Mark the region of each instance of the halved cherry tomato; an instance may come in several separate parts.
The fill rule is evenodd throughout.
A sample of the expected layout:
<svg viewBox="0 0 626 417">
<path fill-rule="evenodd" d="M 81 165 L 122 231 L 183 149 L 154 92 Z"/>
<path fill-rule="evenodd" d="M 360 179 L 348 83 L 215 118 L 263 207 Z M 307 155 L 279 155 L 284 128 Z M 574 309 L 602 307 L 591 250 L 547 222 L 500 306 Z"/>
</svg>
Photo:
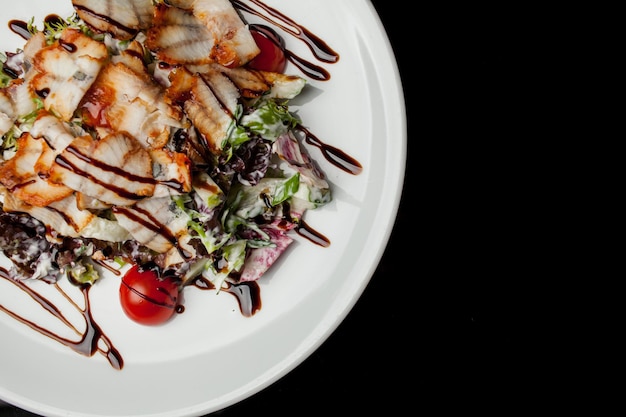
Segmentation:
<svg viewBox="0 0 626 417">
<path fill-rule="evenodd" d="M 179 289 L 177 283 L 170 278 L 160 278 L 153 268 L 143 268 L 135 264 L 124 276 L 121 281 L 120 288 L 120 300 L 122 308 L 126 315 L 134 321 L 144 325 L 156 325 L 161 324 L 169 320 L 176 311 L 179 293 Z"/>
<path fill-rule="evenodd" d="M 261 52 L 252 60 L 246 65 L 250 68 L 263 71 L 280 73 L 284 73 L 286 67 L 287 61 L 283 48 L 283 42 L 279 35 L 272 29 L 263 25 L 250 25 L 250 31 L 255 41 Z"/>
</svg>

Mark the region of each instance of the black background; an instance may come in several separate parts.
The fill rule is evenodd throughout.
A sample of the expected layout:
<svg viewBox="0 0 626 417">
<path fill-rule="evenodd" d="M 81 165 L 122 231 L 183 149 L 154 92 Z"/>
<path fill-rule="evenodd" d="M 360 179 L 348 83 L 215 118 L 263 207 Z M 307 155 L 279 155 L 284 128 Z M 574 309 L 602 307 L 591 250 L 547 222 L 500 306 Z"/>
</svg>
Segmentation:
<svg viewBox="0 0 626 417">
<path fill-rule="evenodd" d="M 532 315 L 532 306 L 522 307 L 516 300 L 524 285 L 523 264 L 509 252 L 510 228 L 519 228 L 524 219 L 508 217 L 511 205 L 519 204 L 508 190 L 514 185 L 502 176 L 511 171 L 511 133 L 510 118 L 515 109 L 511 95 L 525 82 L 520 77 L 519 26 L 509 10 L 469 7 L 451 10 L 425 8 L 408 11 L 395 1 L 373 0 L 395 51 L 405 92 L 408 132 L 406 175 L 404 190 L 395 226 L 383 257 L 371 281 L 351 312 L 324 344 L 292 372 L 264 390 L 239 403 L 212 415 L 223 417 L 260 414 L 278 415 L 368 413 L 378 410 L 389 416 L 431 410 L 496 411 L 503 405 L 518 411 L 545 394 L 520 382 L 534 367 L 529 358 L 537 348 L 522 338 L 523 317 Z M 15 409 L 1 409 L 1 417 L 31 415 Z M 154 395 L 167 395 L 167 384 L 162 392 Z"/>
</svg>

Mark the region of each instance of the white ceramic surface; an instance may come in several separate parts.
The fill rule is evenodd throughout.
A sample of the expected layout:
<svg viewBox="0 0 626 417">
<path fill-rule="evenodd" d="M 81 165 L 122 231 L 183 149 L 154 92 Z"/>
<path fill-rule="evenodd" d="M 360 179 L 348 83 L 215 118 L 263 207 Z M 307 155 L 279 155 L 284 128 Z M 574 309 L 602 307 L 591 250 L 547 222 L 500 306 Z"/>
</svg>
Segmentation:
<svg viewBox="0 0 626 417">
<path fill-rule="evenodd" d="M 101 279 L 91 291 L 93 315 L 125 360 L 122 371 L 114 370 L 102 355 L 84 357 L 0 312 L 0 399 L 32 412 L 48 416 L 197 416 L 216 411 L 251 396 L 291 371 L 321 345 L 351 310 L 372 276 L 386 246 L 398 209 L 406 158 L 406 116 L 398 70 L 388 39 L 372 5 L 365 0 L 264 0 L 327 42 L 341 57 L 339 63 L 322 65 L 332 74 L 330 82 L 309 81 L 308 90 L 291 103 L 311 131 L 325 143 L 339 148 L 362 163 L 363 173 L 353 176 L 328 163 L 314 146 L 307 148 L 327 175 L 335 200 L 319 210 L 307 212 L 306 222 L 330 239 L 331 245 L 325 249 L 299 237 L 275 267 L 260 282 L 263 308 L 249 319 L 241 315 L 236 299 L 229 294 L 185 289 L 185 312 L 162 327 L 145 327 L 133 323 L 124 316 L 118 301 L 119 278 L 112 275 Z M 13 51 L 24 42 L 7 28 L 9 19 L 27 20 L 34 15 L 36 24 L 51 12 L 67 18 L 72 12 L 70 1 L 22 0 L 1 11 L 0 51 Z M 16 306 L 35 321 L 50 320 L 12 286 L 0 279 L 0 304 Z M 288 48 L 307 58 L 308 50 L 293 37 L 284 36 Z M 286 72 L 303 75 L 291 65 Z"/>
</svg>

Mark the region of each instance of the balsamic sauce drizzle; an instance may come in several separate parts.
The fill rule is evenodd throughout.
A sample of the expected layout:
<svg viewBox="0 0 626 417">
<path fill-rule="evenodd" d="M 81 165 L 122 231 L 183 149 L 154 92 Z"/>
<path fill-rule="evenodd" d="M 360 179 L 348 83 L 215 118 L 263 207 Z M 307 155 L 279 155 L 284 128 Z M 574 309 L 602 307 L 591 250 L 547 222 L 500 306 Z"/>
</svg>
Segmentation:
<svg viewBox="0 0 626 417">
<path fill-rule="evenodd" d="M 327 161 L 346 172 L 353 175 L 359 175 L 362 171 L 362 165 L 357 160 L 350 156 L 340 149 L 324 143 L 308 129 L 301 125 L 298 125 L 298 129 L 305 135 L 305 142 L 319 148 Z"/>
<path fill-rule="evenodd" d="M 232 0 L 231 2 L 235 8 L 256 16 L 275 26 L 280 28 L 293 37 L 305 43 L 316 59 L 321 62 L 333 64 L 339 61 L 340 55 L 336 52 L 324 41 L 305 27 L 301 25 L 282 13 L 258 0 L 248 0 L 262 10 L 260 11 L 255 9 L 245 4 L 239 0 Z M 314 80 L 323 81 L 328 81 L 331 77 L 330 73 L 320 66 L 314 64 L 295 54 L 291 51 L 281 46 L 281 48 L 287 59 L 305 74 Z M 257 27 L 260 25 L 253 25 Z"/>
<path fill-rule="evenodd" d="M 104 14 L 97 13 L 90 9 L 86 7 L 81 5 L 73 4 L 73 7 L 84 12 L 84 13 L 88 14 L 97 19 L 104 21 L 110 25 L 115 26 L 117 29 L 127 33 L 133 35 L 137 34 L 137 30 L 128 27 Z"/>
<path fill-rule="evenodd" d="M 120 370 L 125 366 L 121 355 L 93 318 L 90 307 L 89 292 L 91 285 L 79 285 L 84 301 L 84 308 L 79 307 L 57 283 L 52 284 L 75 309 L 81 313 L 86 323 L 85 331 L 80 331 L 70 322 L 56 305 L 21 280 L 11 278 L 7 270 L 0 266 L 0 277 L 15 285 L 27 294 L 45 310 L 73 331 L 81 338 L 77 341 L 65 338 L 17 314 L 0 304 L 0 310 L 34 330 L 72 349 L 82 355 L 91 357 L 97 352 L 105 356 L 113 368 Z M 103 342 L 106 348 L 99 347 L 99 342 Z"/>
<path fill-rule="evenodd" d="M 283 30 L 306 44 L 317 59 L 323 62 L 330 63 L 335 63 L 339 61 L 340 55 L 336 52 L 324 41 L 305 27 L 299 24 L 292 19 L 275 9 L 265 4 L 259 0 L 249 0 L 249 2 L 254 4 L 263 10 L 260 12 L 244 4 L 239 0 L 232 0 L 233 5 L 241 10 L 257 16 L 274 25 L 279 27 Z M 268 15 L 273 16 L 276 20 L 270 19 Z"/>
<path fill-rule="evenodd" d="M 28 23 L 24 21 L 20 20 L 14 20 L 9 20 L 8 25 L 10 30 L 25 40 L 30 39 L 32 35 L 28 30 Z"/>
<path fill-rule="evenodd" d="M 93 356 L 96 352 L 105 356 L 113 368 L 120 370 L 124 367 L 123 358 L 93 318 L 90 308 L 89 292 L 92 285 L 79 285 L 84 301 L 84 308 L 79 307 L 57 283 L 52 284 L 84 318 L 87 328 L 81 332 L 74 326 L 52 302 L 31 288 L 23 281 L 12 278 L 7 270 L 0 266 L 0 277 L 12 283 L 26 293 L 43 308 L 81 337 L 78 341 L 70 340 L 52 332 L 0 305 L 0 310 L 34 330 L 64 345 L 85 356 Z M 234 7 L 242 11 L 258 17 L 304 43 L 317 61 L 327 64 L 337 63 L 341 57 L 326 42 L 306 28 L 282 13 L 258 0 L 249 0 L 245 3 L 239 0 L 230 0 Z M 352 175 L 359 175 L 362 171 L 362 164 L 341 150 L 324 143 L 309 130 L 303 126 L 298 126 L 298 130 L 304 135 L 304 142 L 318 148 L 329 163 Z M 248 318 L 261 309 L 262 304 L 259 285 L 256 281 L 227 284 L 219 290 L 233 295 L 237 299 L 241 313 Z M 328 81 L 331 77 L 330 72 L 320 66 L 297 55 L 283 45 L 278 45 L 291 63 L 310 78 L 319 81 Z M 324 248 L 330 246 L 330 240 L 300 219 L 294 229 L 299 235 Z M 92 164 L 139 182 L 149 182 L 155 180 L 135 176 L 93 159 L 70 147 L 69 152 L 79 159 L 86 159 Z M 10 20 L 8 26 L 11 31 L 26 40 L 30 39 L 32 35 L 28 30 L 29 24 L 21 20 Z M 201 290 L 216 290 L 215 286 L 204 277 L 200 276 L 191 281 L 189 285 Z M 120 29 L 130 33 L 134 31 L 104 15 L 96 14 L 82 6 L 77 6 L 86 12 L 115 26 Z M 111 184 L 100 184 L 121 196 L 131 199 L 139 199 L 139 197 Z M 57 156 L 57 162 L 69 169 L 80 171 L 66 158 Z M 44 19 L 46 25 L 64 21 L 59 15 L 51 14 Z M 60 45 L 69 53 L 76 52 L 76 46 L 70 43 Z M 115 275 L 120 275 L 119 271 L 103 263 L 99 263 Z M 169 187 L 180 190 L 183 184 L 173 183 L 164 183 Z M 255 24 L 250 26 L 261 31 L 274 29 Z M 36 92 L 44 100 L 49 93 L 49 89 Z M 177 314 L 184 312 L 184 306 L 179 304 L 175 306 Z M 141 220 L 151 228 L 159 226 L 150 218 L 151 223 Z M 18 77 L 9 68 L 3 67 L 6 73 Z M 89 173 L 78 172 L 95 180 Z M 166 236 L 172 242 L 172 236 Z"/>
<path fill-rule="evenodd" d="M 313 243 L 323 247 L 330 247 L 330 240 L 307 224 L 303 219 L 300 219 L 295 229 L 298 234 L 303 237 L 307 239 Z"/>
<path fill-rule="evenodd" d="M 242 282 L 237 284 L 225 283 L 226 286 L 219 290 L 235 296 L 238 302 L 241 313 L 246 317 L 251 317 L 262 308 L 262 303 L 260 293 L 260 287 L 256 281 L 252 281 L 248 282 Z M 216 290 L 215 285 L 205 278 L 199 275 L 198 277 L 194 278 L 189 285 L 191 285 L 201 290 Z"/>
</svg>

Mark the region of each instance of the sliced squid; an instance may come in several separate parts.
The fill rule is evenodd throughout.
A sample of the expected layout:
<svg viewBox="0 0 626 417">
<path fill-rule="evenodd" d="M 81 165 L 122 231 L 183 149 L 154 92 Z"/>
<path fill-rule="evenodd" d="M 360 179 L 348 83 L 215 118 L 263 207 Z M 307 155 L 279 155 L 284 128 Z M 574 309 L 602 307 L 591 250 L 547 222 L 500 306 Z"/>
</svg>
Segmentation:
<svg viewBox="0 0 626 417">
<path fill-rule="evenodd" d="M 31 205 L 43 207 L 60 200 L 73 193 L 72 189 L 62 184 L 55 183 L 47 179 L 55 157 L 75 138 L 65 127 L 59 119 L 45 111 L 41 111 L 32 127 L 30 132 L 22 134 L 18 140 L 16 146 L 17 150 L 14 156 L 0 166 L 0 181 L 20 199 Z"/>
<path fill-rule="evenodd" d="M 192 13 L 209 28 L 215 42 L 212 52 L 213 61 L 227 67 L 239 67 L 253 59 L 260 51 L 248 27 L 232 4 L 230 0 L 167 0 L 174 6 L 181 5 L 187 7 L 191 6 Z"/>
<path fill-rule="evenodd" d="M 134 71 L 138 74 L 145 73 L 147 72 L 146 66 L 144 60 L 145 51 L 142 44 L 136 40 L 131 41 L 127 47 L 118 54 L 111 57 L 111 62 L 116 63 L 122 63 Z"/>
<path fill-rule="evenodd" d="M 146 72 L 137 73 L 138 67 L 132 68 L 121 62 L 107 64 L 102 70 L 96 81 L 85 95 L 80 105 L 81 110 L 86 118 L 86 123 L 94 127 L 104 127 L 113 132 L 125 132 L 138 140 L 146 148 L 161 148 L 167 143 L 172 129 L 181 127 L 182 114 L 180 110 L 166 101 L 165 92 L 160 85 L 153 81 Z"/>
<path fill-rule="evenodd" d="M 66 28 L 62 32 L 59 40 L 53 44 L 38 51 L 33 58 L 34 74 L 30 83 L 32 90 L 43 99 L 45 109 L 59 115 L 62 120 L 69 121 L 85 93 L 94 82 L 103 65 L 108 59 L 108 52 L 106 46 L 102 43 L 94 40 L 76 29 Z"/>
<path fill-rule="evenodd" d="M 73 190 L 61 184 L 57 184 L 47 180 L 46 175 L 50 168 L 51 154 L 52 150 L 44 140 L 35 139 L 28 133 L 23 133 L 17 141 L 17 152 L 13 157 L 0 165 L 0 182 L 19 199 L 33 206 L 43 207 L 63 199 L 72 194 Z"/>
<path fill-rule="evenodd" d="M 92 210 L 97 211 L 104 210 L 112 207 L 112 205 L 103 202 L 95 198 L 79 192 L 75 192 L 76 197 L 77 205 L 81 210 Z"/>
<path fill-rule="evenodd" d="M 28 82 L 24 79 L 17 79 L 12 81 L 10 85 L 3 89 L 3 93 L 7 99 L 11 101 L 14 111 L 12 115 L 7 114 L 14 123 L 20 115 L 26 115 L 36 111 L 37 107 L 35 100 L 34 101 L 35 96 L 32 91 Z"/>
<path fill-rule="evenodd" d="M 73 6 L 79 17 L 94 29 L 99 32 L 111 33 L 114 37 L 124 40 L 130 39 L 134 36 L 141 30 L 147 29 L 151 24 L 153 19 L 154 9 L 152 0 L 72 0 Z"/>
<path fill-rule="evenodd" d="M 54 152 L 55 156 L 62 152 L 75 138 L 68 126 L 55 116 L 46 111 L 40 111 L 30 131 L 31 135 L 36 138 L 43 138 Z"/>
<path fill-rule="evenodd" d="M 114 242 L 122 242 L 131 238 L 127 230 L 122 227 L 117 222 L 99 217 L 87 210 L 82 210 L 77 206 L 76 199 L 73 194 L 63 199 L 44 207 L 33 206 L 18 199 L 15 195 L 6 194 L 4 204 L 4 210 L 10 212 L 23 212 L 29 214 L 44 224 L 55 236 L 82 237 L 92 238 Z"/>
<path fill-rule="evenodd" d="M 146 46 L 157 54 L 158 59 L 172 64 L 201 63 L 211 62 L 210 55 L 214 42 L 209 31 L 201 21 L 195 17 L 192 13 L 178 8 L 159 5 L 156 10 L 155 19 L 156 24 L 147 32 Z"/>
<path fill-rule="evenodd" d="M 133 238 L 147 247 L 159 253 L 165 253 L 174 248 L 181 248 L 184 256 L 190 256 L 189 248 L 182 248 L 181 244 L 188 235 L 187 223 L 189 219 L 187 215 L 176 207 L 169 196 L 165 197 L 154 197 L 143 200 L 132 206 L 124 207 L 113 206 L 113 212 L 118 223 L 129 231 Z"/>
<path fill-rule="evenodd" d="M 213 64 L 205 64 L 203 65 L 191 65 L 187 67 L 191 72 L 203 74 L 218 71 L 231 80 L 238 88 L 242 97 L 247 98 L 258 98 L 262 96 L 270 98 L 292 99 L 298 95 L 306 85 L 306 79 L 295 75 L 255 70 L 250 68 L 244 67 L 229 68 Z"/>
<path fill-rule="evenodd" d="M 108 204 L 117 205 L 130 205 L 153 194 L 155 186 L 155 181 L 152 174 L 152 161 L 148 152 L 133 138 L 122 133 L 115 133 L 96 141 L 88 135 L 76 138 L 61 154 L 57 156 L 50 172 L 50 180 L 57 183 L 63 184 L 77 191 Z"/>
<path fill-rule="evenodd" d="M 158 58 L 166 62 L 174 64 L 200 64 L 214 62 L 227 67 L 236 67 L 244 65 L 256 56 L 260 51 L 247 26 L 229 0 L 203 0 L 183 1 L 177 0 L 166 2 L 171 6 L 161 5 L 157 6 L 155 16 L 154 25 L 148 32 L 147 46 L 156 53 Z"/>
<path fill-rule="evenodd" d="M 234 123 L 239 100 L 239 90 L 229 79 L 219 72 L 206 73 L 200 76 L 194 76 L 182 68 L 172 73 L 172 84 L 168 90 L 168 94 L 176 101 L 183 101 L 184 110 L 194 126 L 202 135 L 208 148 L 215 154 L 219 154 L 223 148 L 224 141 L 227 139 L 229 130 Z"/>
<path fill-rule="evenodd" d="M 192 187 L 191 160 L 184 154 L 164 149 L 158 149 L 149 151 L 153 161 L 153 171 L 154 177 L 157 182 L 154 193 L 154 197 L 176 195 L 190 192 Z"/>
<path fill-rule="evenodd" d="M 38 31 L 30 37 L 26 43 L 25 43 L 23 51 L 24 69 L 27 73 L 33 68 L 33 61 L 37 53 L 42 49 L 48 46 L 45 35 L 43 31 Z"/>
<path fill-rule="evenodd" d="M 80 236 L 80 232 L 90 221 L 93 214 L 87 211 L 81 211 L 76 207 L 74 208 L 71 203 L 72 197 L 67 197 L 67 201 L 64 201 L 54 206 L 52 205 L 44 207 L 33 206 L 19 199 L 14 195 L 7 195 L 5 198 L 4 209 L 7 211 L 20 212 L 24 212 L 29 214 L 44 224 L 54 233 L 61 236 L 76 237 Z"/>
</svg>

